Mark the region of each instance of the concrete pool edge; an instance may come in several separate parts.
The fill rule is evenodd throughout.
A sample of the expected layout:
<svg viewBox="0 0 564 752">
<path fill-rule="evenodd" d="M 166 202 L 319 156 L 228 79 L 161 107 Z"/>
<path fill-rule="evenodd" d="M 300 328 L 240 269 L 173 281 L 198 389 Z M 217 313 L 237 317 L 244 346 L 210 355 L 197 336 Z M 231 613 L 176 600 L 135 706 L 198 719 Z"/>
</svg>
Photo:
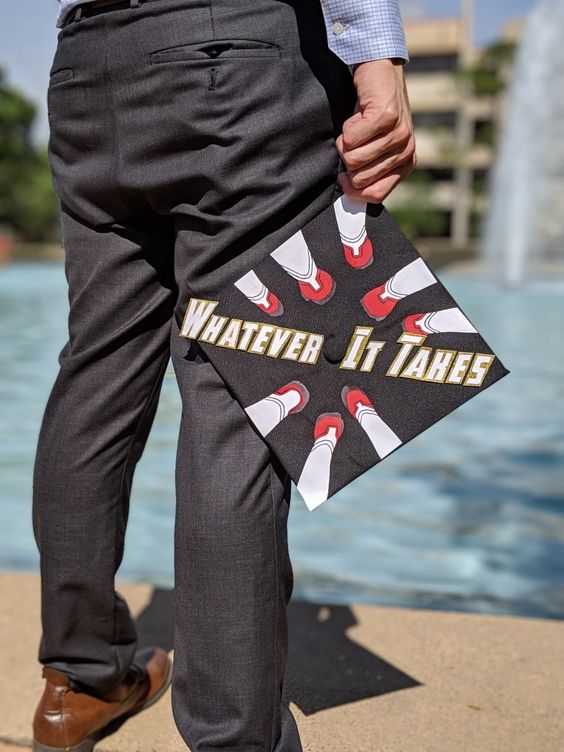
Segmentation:
<svg viewBox="0 0 564 752">
<path fill-rule="evenodd" d="M 299 726 L 305 752 L 438 752 L 442 750 L 514 752 L 536 749 L 546 752 L 560 752 L 564 747 L 564 722 L 560 702 L 564 692 L 564 621 L 380 606 L 318 604 L 292 601 L 289 608 L 290 644 L 288 679 L 290 706 Z M 39 578 L 32 574 L 0 572 L 1 609 L 0 614 L 0 750 L 30 745 L 32 714 L 44 684 L 36 658 L 39 635 Z M 164 699 L 97 744 L 97 752 L 182 752 L 187 749 L 174 727 L 168 692 Z M 148 585 L 118 582 L 117 587 L 139 619 L 145 641 L 157 640 L 171 648 L 171 593 Z"/>
</svg>

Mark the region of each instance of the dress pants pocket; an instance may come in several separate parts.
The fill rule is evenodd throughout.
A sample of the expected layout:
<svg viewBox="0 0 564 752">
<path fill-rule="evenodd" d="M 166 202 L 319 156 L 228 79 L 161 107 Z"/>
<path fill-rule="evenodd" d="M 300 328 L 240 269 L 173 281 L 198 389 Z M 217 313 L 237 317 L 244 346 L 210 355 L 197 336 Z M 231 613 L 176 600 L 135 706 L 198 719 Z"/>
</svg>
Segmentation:
<svg viewBox="0 0 564 752">
<path fill-rule="evenodd" d="M 185 44 L 150 52 L 150 60 L 152 64 L 156 64 L 189 60 L 210 60 L 238 58 L 273 58 L 280 57 L 282 51 L 280 46 L 268 41 L 245 39 L 218 39 L 214 40 Z"/>
<path fill-rule="evenodd" d="M 49 85 L 52 85 L 74 78 L 74 69 L 69 67 L 65 67 L 54 71 L 50 74 L 49 81 Z"/>
</svg>

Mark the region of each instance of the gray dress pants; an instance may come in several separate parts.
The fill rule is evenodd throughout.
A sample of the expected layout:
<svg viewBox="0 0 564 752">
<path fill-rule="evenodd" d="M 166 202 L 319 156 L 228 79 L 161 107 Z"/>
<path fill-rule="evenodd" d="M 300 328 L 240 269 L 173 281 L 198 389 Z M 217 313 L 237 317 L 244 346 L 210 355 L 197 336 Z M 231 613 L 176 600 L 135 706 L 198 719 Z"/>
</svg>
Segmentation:
<svg viewBox="0 0 564 752">
<path fill-rule="evenodd" d="M 41 561 L 42 623 L 39 662 L 67 673 L 76 687 L 102 692 L 121 682 L 136 652 L 136 629 L 126 602 L 114 588 L 114 578 L 122 559 L 132 477 L 152 424 L 165 369 L 171 357 L 183 404 L 176 467 L 175 574 L 175 643 L 172 699 L 175 722 L 191 752 L 298 752 L 302 748 L 294 718 L 281 696 L 287 657 L 287 605 L 294 585 L 286 538 L 291 482 L 201 350 L 178 334 L 175 313 L 183 310 L 190 293 L 204 297 L 248 268 L 330 203 L 335 193 L 340 162 L 334 141 L 357 100 L 348 67 L 328 49 L 319 0 L 135 0 L 68 23 L 60 30 L 48 88 L 49 160 L 60 207 L 69 301 L 68 340 L 59 354 L 59 371 L 47 404 L 38 440 L 33 483 L 33 527 Z"/>
</svg>

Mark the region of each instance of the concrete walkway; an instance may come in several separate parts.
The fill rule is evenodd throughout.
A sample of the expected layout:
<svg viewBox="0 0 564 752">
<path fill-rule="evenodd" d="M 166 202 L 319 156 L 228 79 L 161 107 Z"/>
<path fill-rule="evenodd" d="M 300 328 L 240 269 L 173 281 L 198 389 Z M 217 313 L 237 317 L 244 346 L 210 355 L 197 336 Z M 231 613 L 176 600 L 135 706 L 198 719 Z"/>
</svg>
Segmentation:
<svg viewBox="0 0 564 752">
<path fill-rule="evenodd" d="M 356 605 L 334 606 L 292 601 L 290 605 L 290 657 L 286 689 L 300 729 L 305 752 L 562 752 L 564 748 L 564 622 L 560 621 Z M 32 715 L 43 685 L 36 659 L 39 636 L 39 581 L 35 575 L 0 573 L 1 610 L 0 617 L 0 751 L 30 745 Z M 172 722 L 169 693 L 156 705 L 130 721 L 98 744 L 96 752 L 187 752 Z M 147 586 L 119 584 L 117 589 L 127 598 L 138 619 L 141 644 L 159 644 L 172 648 L 172 593 Z"/>
</svg>

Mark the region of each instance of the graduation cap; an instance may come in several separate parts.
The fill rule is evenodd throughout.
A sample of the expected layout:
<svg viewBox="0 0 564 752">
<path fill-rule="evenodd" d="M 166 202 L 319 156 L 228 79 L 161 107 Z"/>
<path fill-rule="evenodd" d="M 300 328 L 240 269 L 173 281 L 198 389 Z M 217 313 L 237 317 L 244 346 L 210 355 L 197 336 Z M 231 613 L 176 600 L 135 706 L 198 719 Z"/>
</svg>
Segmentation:
<svg viewBox="0 0 564 752">
<path fill-rule="evenodd" d="M 314 509 L 342 488 L 450 412 L 509 373 L 382 204 L 358 201 L 343 193 L 245 273 L 230 282 L 211 299 L 192 297 L 186 300 L 179 335 L 198 342 L 255 427 L 289 473 L 309 510 Z"/>
</svg>

